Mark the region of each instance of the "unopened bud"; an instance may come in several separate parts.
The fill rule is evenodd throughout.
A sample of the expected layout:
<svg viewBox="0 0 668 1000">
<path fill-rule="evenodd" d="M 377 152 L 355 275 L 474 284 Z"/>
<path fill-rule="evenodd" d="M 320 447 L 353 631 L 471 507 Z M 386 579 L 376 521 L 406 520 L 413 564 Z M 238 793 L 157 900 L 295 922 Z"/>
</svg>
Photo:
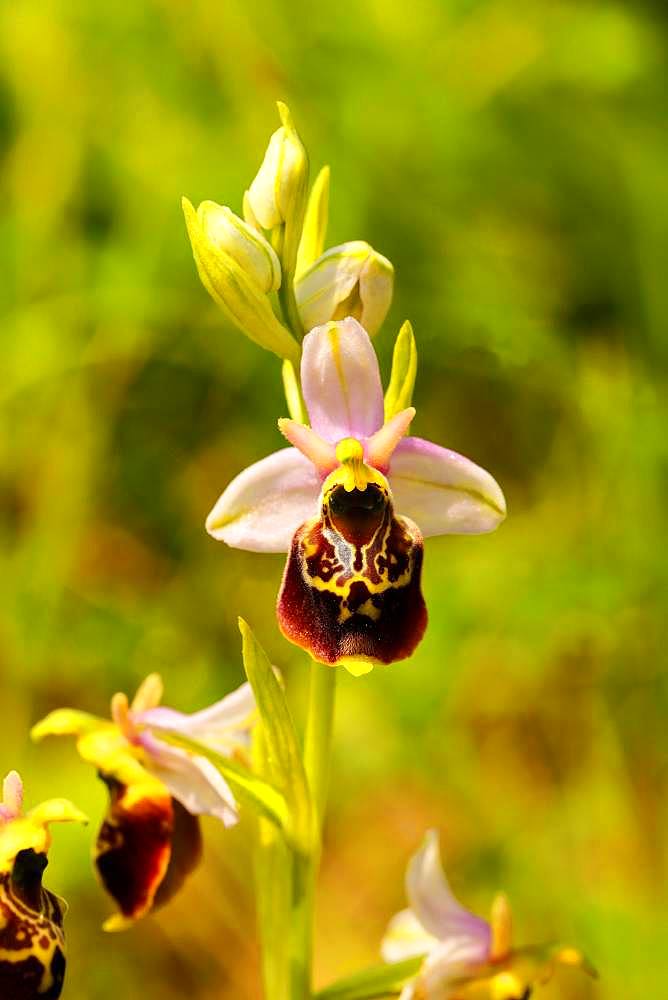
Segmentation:
<svg viewBox="0 0 668 1000">
<path fill-rule="evenodd" d="M 203 215 L 197 212 L 189 201 L 183 198 L 183 208 L 188 232 L 200 278 L 206 289 L 230 320 L 253 341 L 282 358 L 298 362 L 300 350 L 295 339 L 275 316 L 265 289 L 271 288 L 276 280 L 277 264 L 265 250 L 271 250 L 265 240 L 266 249 L 260 243 L 261 237 L 232 214 L 224 216 L 224 210 L 210 202 L 204 204 L 215 208 L 205 208 Z M 241 251 L 251 263 L 248 267 L 241 264 L 238 258 Z M 252 242 L 251 235 L 259 237 L 257 243 Z"/>
<path fill-rule="evenodd" d="M 278 107 L 283 125 L 271 137 L 262 163 L 247 193 L 247 201 L 253 215 L 264 229 L 271 229 L 288 221 L 296 205 L 305 202 L 305 193 L 308 177 L 308 158 L 304 147 L 294 127 L 287 107 L 279 101 Z"/>
<path fill-rule="evenodd" d="M 304 327 L 307 331 L 318 325 L 350 316 L 358 320 L 372 337 L 382 324 L 391 303 L 393 291 L 394 270 L 391 262 L 374 250 L 368 243 L 361 241 L 351 241 L 340 246 L 329 249 L 302 274 L 296 283 L 295 292 L 301 319 Z"/>
<path fill-rule="evenodd" d="M 205 201 L 198 206 L 197 213 L 204 237 L 210 240 L 213 246 L 230 254 L 244 271 L 258 286 L 265 293 L 277 290 L 281 282 L 281 269 L 277 255 L 265 238 L 250 225 L 233 213 L 228 207 L 219 205 L 212 201 Z"/>
</svg>

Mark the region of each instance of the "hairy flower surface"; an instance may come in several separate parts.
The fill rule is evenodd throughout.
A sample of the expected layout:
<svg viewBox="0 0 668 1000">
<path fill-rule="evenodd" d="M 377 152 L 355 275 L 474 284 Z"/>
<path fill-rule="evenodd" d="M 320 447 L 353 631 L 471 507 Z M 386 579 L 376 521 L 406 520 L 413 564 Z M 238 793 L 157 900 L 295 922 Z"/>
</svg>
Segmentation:
<svg viewBox="0 0 668 1000">
<path fill-rule="evenodd" d="M 453 895 L 442 868 L 437 834 L 430 830 L 423 845 L 410 861 L 407 872 L 406 886 L 410 907 L 392 918 L 382 945 L 383 956 L 388 963 L 425 955 L 419 975 L 404 987 L 400 1000 L 517 1000 L 528 1000 L 535 985 L 546 982 L 558 964 L 582 968 L 590 974 L 596 974 L 576 948 L 553 944 L 521 948 L 512 948 L 511 914 L 506 897 L 501 894 L 494 899 L 490 923 L 471 913 L 459 904 Z"/>
<path fill-rule="evenodd" d="M 404 436 L 416 411 L 409 404 L 397 412 L 384 401 L 377 359 L 368 334 L 353 317 L 316 327 L 304 338 L 301 368 L 302 389 L 311 424 L 310 428 L 291 420 L 279 420 L 280 429 L 294 447 L 278 451 L 243 471 L 229 485 L 207 518 L 207 531 L 230 546 L 256 551 L 289 553 L 278 605 L 278 620 L 284 635 L 325 664 L 343 663 L 356 672 L 409 656 L 419 641 L 427 623 L 420 583 L 424 535 L 480 533 L 493 530 L 506 515 L 505 499 L 493 476 L 461 455 L 420 438 Z M 406 401 L 398 388 L 391 385 L 393 396 Z"/>
<path fill-rule="evenodd" d="M 71 709 L 57 709 L 34 727 L 32 737 L 39 739 L 47 735 L 75 735 L 80 756 L 96 767 L 110 794 L 109 808 L 97 838 L 95 864 L 104 887 L 116 901 L 120 912 L 107 921 L 104 929 L 119 930 L 171 898 L 197 864 L 202 850 L 198 816 L 206 814 L 219 818 L 225 825 L 233 825 L 238 817 L 235 799 L 220 773 L 209 760 L 168 744 L 159 733 L 178 732 L 228 756 L 247 746 L 256 706 L 248 683 L 205 710 L 189 715 L 159 705 L 162 695 L 162 680 L 154 673 L 143 682 L 131 705 L 124 693 L 113 696 L 110 721 Z"/>
<path fill-rule="evenodd" d="M 54 1000 L 60 996 L 65 972 L 65 944 L 62 921 L 67 907 L 64 901 L 42 886 L 42 874 L 48 863 L 47 855 L 50 844 L 49 823 L 70 821 L 87 822 L 87 818 L 65 799 L 50 799 L 23 815 L 23 785 L 17 772 L 13 771 L 4 778 L 3 798 L 0 808 L 0 997 L 10 1000 Z"/>
</svg>

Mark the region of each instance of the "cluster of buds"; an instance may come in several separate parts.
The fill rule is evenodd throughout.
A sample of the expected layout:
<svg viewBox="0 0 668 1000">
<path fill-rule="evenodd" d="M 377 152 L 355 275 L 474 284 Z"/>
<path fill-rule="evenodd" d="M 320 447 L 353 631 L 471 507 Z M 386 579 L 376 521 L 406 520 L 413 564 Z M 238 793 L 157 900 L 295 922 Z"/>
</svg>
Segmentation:
<svg viewBox="0 0 668 1000">
<path fill-rule="evenodd" d="M 243 198 L 242 218 L 228 207 L 206 200 L 195 209 L 186 197 L 182 201 L 192 249 L 202 283 L 230 321 L 256 343 L 293 364 L 299 361 L 299 344 L 304 332 L 327 321 L 352 316 L 359 320 L 371 335 L 377 331 L 389 310 L 393 289 L 393 268 L 390 262 L 364 241 L 351 241 L 323 252 L 328 218 L 329 168 L 322 169 L 308 194 L 308 156 L 285 104 L 278 103 L 282 126 L 272 135 L 263 162 Z"/>
</svg>

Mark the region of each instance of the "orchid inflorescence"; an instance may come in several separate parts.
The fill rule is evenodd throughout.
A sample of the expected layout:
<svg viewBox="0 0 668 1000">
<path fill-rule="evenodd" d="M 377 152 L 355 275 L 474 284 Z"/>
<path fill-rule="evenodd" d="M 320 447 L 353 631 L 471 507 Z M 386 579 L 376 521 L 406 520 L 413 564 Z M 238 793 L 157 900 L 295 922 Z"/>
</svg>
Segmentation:
<svg viewBox="0 0 668 1000">
<path fill-rule="evenodd" d="M 406 884 L 410 907 L 392 919 L 382 944 L 384 962 L 314 994 L 311 973 L 313 890 L 319 861 L 337 666 L 357 676 L 411 656 L 424 634 L 428 618 L 420 583 L 425 536 L 492 532 L 507 515 L 503 493 L 493 477 L 469 459 L 408 432 L 416 413 L 412 400 L 417 368 L 417 347 L 411 324 L 405 321 L 396 338 L 390 380 L 384 395 L 373 342 L 392 303 L 393 265 L 367 243 L 356 239 L 325 250 L 330 174 L 325 166 L 308 192 L 308 157 L 285 105 L 279 104 L 281 126 L 272 136 L 258 173 L 244 194 L 242 216 L 210 200 L 182 204 L 194 257 L 202 283 L 233 326 L 280 359 L 288 415 L 277 422 L 289 445 L 254 463 L 231 479 L 205 521 L 209 534 L 230 546 L 251 551 L 288 553 L 276 609 L 282 635 L 310 656 L 309 712 L 303 740 L 295 728 L 282 680 L 245 621 L 240 620 L 243 662 L 248 682 L 209 707 L 189 715 L 161 705 L 163 686 L 159 675 L 147 676 L 131 702 L 123 693 L 114 694 L 108 719 L 70 708 L 55 709 L 33 727 L 33 737 L 73 736 L 81 759 L 93 766 L 109 792 L 109 806 L 97 833 L 93 862 L 99 879 L 116 906 L 104 929 L 122 931 L 170 900 L 199 861 L 202 849 L 200 816 L 210 816 L 228 828 L 244 808 L 257 814 L 256 882 L 265 992 L 268 1000 L 350 1000 L 401 995 L 401 1000 L 523 1000 L 561 964 L 591 970 L 578 950 L 556 944 L 514 949 L 508 900 L 496 897 L 489 923 L 464 909 L 454 898 L 441 867 L 437 834 L 432 831 L 409 865 Z M 52 821 L 86 819 L 66 800 L 51 800 L 23 815 L 21 779 L 13 771 L 6 777 L 0 813 L 0 996 L 26 1000 L 60 997 L 65 968 L 62 901 L 41 886 Z"/>
</svg>

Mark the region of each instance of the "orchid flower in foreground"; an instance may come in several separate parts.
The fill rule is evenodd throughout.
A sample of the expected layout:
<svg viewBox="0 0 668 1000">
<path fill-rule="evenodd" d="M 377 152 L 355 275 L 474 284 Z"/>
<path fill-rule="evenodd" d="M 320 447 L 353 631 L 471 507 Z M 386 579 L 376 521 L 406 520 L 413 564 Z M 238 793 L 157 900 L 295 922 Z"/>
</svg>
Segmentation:
<svg viewBox="0 0 668 1000">
<path fill-rule="evenodd" d="M 67 905 L 63 900 L 42 886 L 42 875 L 48 863 L 47 856 L 51 841 L 49 827 L 50 823 L 72 821 L 86 823 L 87 818 L 66 799 L 49 800 L 23 814 L 23 784 L 17 772 L 12 770 L 4 779 L 2 801 L 0 805 L 0 996 L 9 1000 L 56 1000 L 61 994 L 65 971 L 65 944 L 62 924 Z"/>
<path fill-rule="evenodd" d="M 420 588 L 423 535 L 483 533 L 493 530 L 506 516 L 504 494 L 490 474 L 461 455 L 418 437 L 404 437 L 416 411 L 409 404 L 415 363 L 408 391 L 397 391 L 394 375 L 384 403 L 377 358 L 367 333 L 353 317 L 315 327 L 304 339 L 301 367 L 302 389 L 312 427 L 284 418 L 278 426 L 294 447 L 278 451 L 241 472 L 229 485 L 207 518 L 207 531 L 228 545 L 253 551 L 289 553 L 278 604 L 278 621 L 285 636 L 325 664 L 343 664 L 354 673 L 364 673 L 377 663 L 388 663 L 410 656 L 426 628 L 426 611 Z"/>
<path fill-rule="evenodd" d="M 595 976 L 582 954 L 575 948 L 552 944 L 516 949 L 511 944 L 511 915 L 506 896 L 500 895 L 494 900 L 490 923 L 466 910 L 455 899 L 442 869 L 436 831 L 429 831 L 423 845 L 410 861 L 407 872 L 406 885 L 410 908 L 400 912 L 391 921 L 382 945 L 382 955 L 387 962 L 396 962 L 425 955 L 419 975 L 404 987 L 400 1000 L 467 1000 L 474 997 L 480 1000 L 528 1000 L 535 985 L 547 981 L 557 965 L 576 966 Z"/>
<path fill-rule="evenodd" d="M 228 826 L 237 822 L 238 814 L 234 797 L 216 767 L 204 757 L 193 755 L 160 739 L 160 732 L 181 733 L 228 757 L 249 745 L 249 731 L 255 716 L 255 701 L 248 683 L 208 708 L 190 715 L 160 706 L 163 688 L 159 675 L 153 673 L 142 683 L 131 705 L 123 693 L 115 694 L 111 703 L 111 721 L 71 709 L 58 709 L 33 727 L 32 738 L 39 739 L 48 735 L 75 735 L 80 756 L 96 767 L 110 794 L 110 806 L 97 838 L 95 861 L 102 882 L 121 910 L 104 924 L 106 930 L 120 930 L 172 897 L 198 862 L 202 850 L 198 815 L 212 815 Z"/>
</svg>

